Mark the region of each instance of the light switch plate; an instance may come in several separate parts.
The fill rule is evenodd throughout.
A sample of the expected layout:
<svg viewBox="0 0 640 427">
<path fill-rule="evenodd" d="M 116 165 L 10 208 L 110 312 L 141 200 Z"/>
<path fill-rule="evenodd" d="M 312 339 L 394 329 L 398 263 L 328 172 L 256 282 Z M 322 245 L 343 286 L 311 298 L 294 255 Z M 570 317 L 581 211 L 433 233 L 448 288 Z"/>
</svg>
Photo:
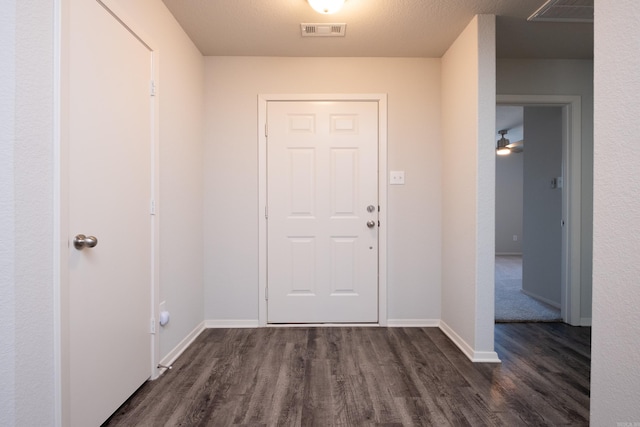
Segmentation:
<svg viewBox="0 0 640 427">
<path fill-rule="evenodd" d="M 405 175 L 404 171 L 391 171 L 390 174 L 390 185 L 404 185 L 405 181 Z"/>
</svg>

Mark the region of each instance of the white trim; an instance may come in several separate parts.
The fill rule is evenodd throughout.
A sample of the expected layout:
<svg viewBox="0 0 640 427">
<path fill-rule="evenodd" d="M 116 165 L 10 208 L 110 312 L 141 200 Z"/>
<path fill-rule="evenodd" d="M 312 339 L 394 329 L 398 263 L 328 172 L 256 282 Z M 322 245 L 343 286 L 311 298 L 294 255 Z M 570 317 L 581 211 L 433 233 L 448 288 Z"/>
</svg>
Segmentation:
<svg viewBox="0 0 640 427">
<path fill-rule="evenodd" d="M 571 95 L 497 95 L 496 100 L 497 105 L 540 106 L 563 106 L 563 120 L 568 126 L 563 125 L 563 174 L 566 178 L 563 190 L 563 217 L 566 223 L 562 233 L 562 266 L 563 288 L 561 298 L 561 309 L 563 320 L 567 323 L 576 326 L 580 325 L 581 275 L 581 173 L 582 169 L 581 158 L 581 125 L 582 121 L 581 112 L 581 96 Z"/>
<path fill-rule="evenodd" d="M 163 358 L 158 363 L 164 366 L 171 366 L 178 358 L 194 341 L 205 329 L 205 322 L 201 322 L 201 323 L 189 333 L 186 336 L 183 340 L 179 343 Z M 156 369 L 156 374 L 152 377 L 152 381 L 158 378 L 162 374 L 167 370 L 163 369 Z"/>
<path fill-rule="evenodd" d="M 357 327 L 380 327 L 379 323 L 307 323 L 285 324 L 279 324 L 271 323 L 266 325 L 267 328 L 329 328 L 348 327 L 346 328 Z"/>
<path fill-rule="evenodd" d="M 439 327 L 441 320 L 439 319 L 388 319 L 387 327 Z"/>
<path fill-rule="evenodd" d="M 229 319 L 210 319 L 204 321 L 204 327 L 207 328 L 257 328 L 260 326 L 258 320 Z"/>
<path fill-rule="evenodd" d="M 475 351 L 471 362 L 478 363 L 502 363 L 498 355 L 495 351 L 491 351 L 483 352 Z"/>
<path fill-rule="evenodd" d="M 476 351 L 448 325 L 443 321 L 441 321 L 439 326 L 441 331 L 469 358 L 469 360 L 475 363 L 502 363 L 495 351 Z"/>
<path fill-rule="evenodd" d="M 520 292 L 534 299 L 551 306 L 556 308 L 561 309 L 561 304 L 538 295 L 534 293 L 528 291 L 524 289 L 520 289 Z"/>
<path fill-rule="evenodd" d="M 387 190 L 387 94 L 258 94 L 258 177 L 259 181 L 258 216 L 259 231 L 258 238 L 258 255 L 259 277 L 258 281 L 259 313 L 259 326 L 267 326 L 267 303 L 266 299 L 267 273 L 266 245 L 267 241 L 267 226 L 263 208 L 267 205 L 266 172 L 266 162 L 267 158 L 265 128 L 267 113 L 267 102 L 272 101 L 378 101 L 379 146 L 378 153 L 378 193 L 380 209 L 379 216 L 381 227 L 379 227 L 378 302 L 378 326 L 387 326 Z"/>
</svg>

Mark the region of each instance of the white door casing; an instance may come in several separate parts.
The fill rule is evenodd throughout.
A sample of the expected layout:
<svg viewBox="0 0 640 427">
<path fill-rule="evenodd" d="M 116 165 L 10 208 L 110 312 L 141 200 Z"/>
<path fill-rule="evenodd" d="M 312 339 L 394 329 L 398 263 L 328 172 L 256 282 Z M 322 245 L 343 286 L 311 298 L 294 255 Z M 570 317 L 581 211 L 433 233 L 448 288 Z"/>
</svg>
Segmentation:
<svg viewBox="0 0 640 427">
<path fill-rule="evenodd" d="M 267 107 L 266 168 L 268 220 L 266 214 L 267 244 L 268 323 L 378 323 L 379 311 L 378 263 L 380 243 L 379 234 L 380 214 L 378 165 L 379 145 L 379 102 L 375 100 L 271 101 Z"/>
<path fill-rule="evenodd" d="M 68 72 L 68 81 L 63 81 L 62 102 L 68 108 L 63 118 L 63 136 L 66 140 L 66 186 L 63 179 L 61 194 L 69 203 L 61 212 L 69 219 L 61 221 L 68 240 L 68 252 L 61 273 L 62 299 L 62 421 L 69 425 L 99 425 L 125 401 L 152 373 L 152 344 L 150 328 L 153 276 L 153 224 L 151 215 L 154 131 L 154 104 L 150 88 L 153 75 L 153 53 L 146 44 L 98 1 L 72 0 L 67 3 L 68 45 L 64 46 L 62 57 Z M 72 241 L 77 234 L 94 235 L 98 241 L 96 247 L 76 249 Z"/>
</svg>

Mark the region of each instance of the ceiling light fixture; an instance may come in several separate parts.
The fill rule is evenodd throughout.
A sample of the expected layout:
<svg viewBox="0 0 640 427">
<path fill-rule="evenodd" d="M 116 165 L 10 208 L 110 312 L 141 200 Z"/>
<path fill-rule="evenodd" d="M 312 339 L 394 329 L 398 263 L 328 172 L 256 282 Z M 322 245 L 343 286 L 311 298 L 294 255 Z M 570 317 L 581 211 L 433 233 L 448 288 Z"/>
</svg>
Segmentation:
<svg viewBox="0 0 640 427">
<path fill-rule="evenodd" d="M 313 9 L 322 14 L 332 14 L 337 12 L 343 7 L 345 0 L 308 0 L 308 2 Z"/>
<path fill-rule="evenodd" d="M 501 136 L 501 137 L 497 142 L 496 154 L 501 155 L 506 155 L 510 154 L 511 151 L 509 147 L 506 146 L 510 144 L 510 141 L 503 136 L 508 133 L 508 130 L 501 130 L 498 132 Z"/>
</svg>

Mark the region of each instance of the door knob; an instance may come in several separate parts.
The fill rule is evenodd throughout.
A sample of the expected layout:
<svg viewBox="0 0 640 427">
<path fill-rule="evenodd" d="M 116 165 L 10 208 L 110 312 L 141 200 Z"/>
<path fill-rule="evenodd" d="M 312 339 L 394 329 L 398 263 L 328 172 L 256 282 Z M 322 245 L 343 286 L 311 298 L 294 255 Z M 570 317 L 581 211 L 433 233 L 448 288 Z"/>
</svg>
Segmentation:
<svg viewBox="0 0 640 427">
<path fill-rule="evenodd" d="M 373 228 L 375 225 L 375 221 L 371 220 L 369 220 L 366 224 L 368 228 Z"/>
<path fill-rule="evenodd" d="M 97 238 L 93 236 L 86 236 L 83 234 L 79 234 L 74 237 L 73 242 L 74 246 L 77 250 L 81 250 L 85 247 L 92 248 L 96 246 L 98 242 Z"/>
</svg>

